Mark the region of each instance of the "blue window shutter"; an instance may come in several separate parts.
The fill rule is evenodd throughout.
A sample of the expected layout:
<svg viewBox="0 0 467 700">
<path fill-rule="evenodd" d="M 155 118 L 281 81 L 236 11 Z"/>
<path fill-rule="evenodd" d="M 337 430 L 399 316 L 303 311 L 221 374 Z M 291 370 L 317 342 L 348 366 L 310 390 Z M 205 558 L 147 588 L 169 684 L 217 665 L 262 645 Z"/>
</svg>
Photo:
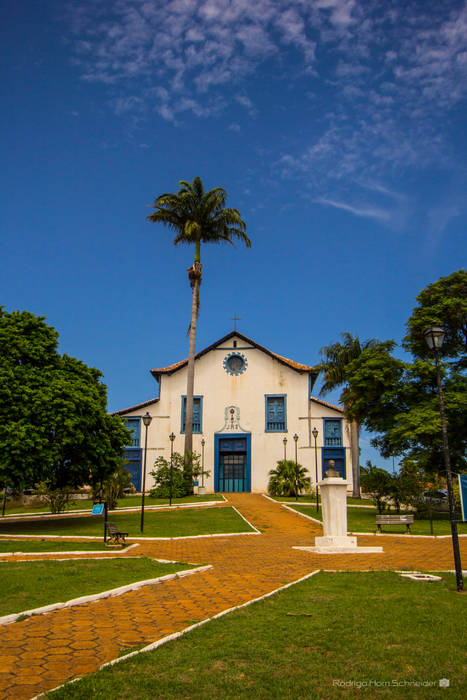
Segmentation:
<svg viewBox="0 0 467 700">
<path fill-rule="evenodd" d="M 277 432 L 282 432 L 286 431 L 286 405 L 285 396 L 266 396 L 266 431 Z"/>
<path fill-rule="evenodd" d="M 201 401 L 199 397 L 194 397 L 193 404 L 193 424 L 192 428 L 195 433 L 201 433 Z"/>
<path fill-rule="evenodd" d="M 193 433 L 202 433 L 202 396 L 193 396 L 193 412 L 192 429 Z M 182 396 L 181 430 L 181 433 L 185 433 L 186 421 L 186 396 Z"/>
<path fill-rule="evenodd" d="M 126 418 L 125 420 L 127 429 L 132 432 L 132 436 L 131 441 L 128 447 L 140 447 L 140 417 L 135 417 L 133 418 Z"/>
<path fill-rule="evenodd" d="M 342 444 L 342 419 L 324 419 L 324 442 L 325 446 L 330 447 L 340 447 Z"/>
</svg>

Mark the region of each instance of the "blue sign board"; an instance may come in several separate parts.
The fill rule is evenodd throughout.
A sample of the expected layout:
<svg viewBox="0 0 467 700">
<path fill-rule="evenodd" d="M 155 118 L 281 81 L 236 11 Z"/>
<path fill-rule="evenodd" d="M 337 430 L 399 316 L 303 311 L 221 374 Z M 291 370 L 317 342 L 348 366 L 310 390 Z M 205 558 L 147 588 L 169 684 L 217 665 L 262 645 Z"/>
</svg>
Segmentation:
<svg viewBox="0 0 467 700">
<path fill-rule="evenodd" d="M 104 504 L 94 504 L 92 510 L 92 515 L 103 515 L 104 511 Z"/>
<path fill-rule="evenodd" d="M 467 520 L 467 475 L 463 475 L 459 474 L 459 478 L 460 496 L 461 504 L 462 520 L 465 521 Z"/>
</svg>

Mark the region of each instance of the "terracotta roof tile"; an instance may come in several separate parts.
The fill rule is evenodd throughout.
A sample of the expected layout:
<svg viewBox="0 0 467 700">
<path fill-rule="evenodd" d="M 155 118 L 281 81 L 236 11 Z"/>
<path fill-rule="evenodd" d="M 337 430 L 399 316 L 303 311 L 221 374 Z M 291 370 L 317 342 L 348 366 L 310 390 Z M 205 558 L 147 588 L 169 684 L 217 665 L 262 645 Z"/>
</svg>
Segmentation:
<svg viewBox="0 0 467 700">
<path fill-rule="evenodd" d="M 338 411 L 342 413 L 344 412 L 342 408 L 325 401 L 322 400 L 311 396 L 309 400 L 314 401 L 322 405 L 333 409 Z"/>
<path fill-rule="evenodd" d="M 144 408 L 155 403 L 159 402 L 159 398 L 155 398 L 145 402 L 123 409 L 116 411 L 115 411 L 110 415 L 123 415 L 134 410 Z"/>
<path fill-rule="evenodd" d="M 209 346 L 195 355 L 195 360 L 199 358 L 222 343 L 234 336 L 238 337 L 244 341 L 250 343 L 253 347 L 262 351 L 286 365 L 300 372 L 312 372 L 318 374 L 318 370 L 314 367 L 299 363 L 285 357 L 279 355 L 271 351 L 245 336 L 237 331 L 232 331 L 228 335 Z M 154 377 L 160 374 L 170 374 L 185 366 L 189 361 L 186 359 L 166 367 L 149 370 Z"/>
</svg>

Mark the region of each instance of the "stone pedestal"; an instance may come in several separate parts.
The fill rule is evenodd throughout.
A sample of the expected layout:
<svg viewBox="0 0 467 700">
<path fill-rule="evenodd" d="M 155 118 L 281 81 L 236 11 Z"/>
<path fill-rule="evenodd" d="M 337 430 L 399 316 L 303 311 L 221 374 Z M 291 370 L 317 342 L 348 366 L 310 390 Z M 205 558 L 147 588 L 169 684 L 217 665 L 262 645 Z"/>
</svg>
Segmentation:
<svg viewBox="0 0 467 700">
<path fill-rule="evenodd" d="M 323 537 L 315 537 L 315 547 L 298 547 L 296 548 L 319 553 L 379 553 L 383 552 L 382 547 L 358 547 L 356 536 L 347 536 L 347 490 L 348 482 L 343 479 L 335 472 L 332 467 L 326 474 L 326 478 L 319 482 L 321 497 L 323 520 Z"/>
</svg>

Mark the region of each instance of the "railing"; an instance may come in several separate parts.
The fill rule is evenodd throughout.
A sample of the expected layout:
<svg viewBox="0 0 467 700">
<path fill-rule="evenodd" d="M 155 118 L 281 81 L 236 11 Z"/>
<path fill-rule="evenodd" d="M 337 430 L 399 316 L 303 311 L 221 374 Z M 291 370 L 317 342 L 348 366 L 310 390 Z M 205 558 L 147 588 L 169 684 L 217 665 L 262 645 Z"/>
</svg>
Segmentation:
<svg viewBox="0 0 467 700">
<path fill-rule="evenodd" d="M 342 438 L 340 437 L 325 437 L 325 446 L 330 447 L 338 447 L 342 446 Z"/>
<path fill-rule="evenodd" d="M 268 421 L 267 426 L 267 431 L 285 431 L 285 421 Z"/>
</svg>

